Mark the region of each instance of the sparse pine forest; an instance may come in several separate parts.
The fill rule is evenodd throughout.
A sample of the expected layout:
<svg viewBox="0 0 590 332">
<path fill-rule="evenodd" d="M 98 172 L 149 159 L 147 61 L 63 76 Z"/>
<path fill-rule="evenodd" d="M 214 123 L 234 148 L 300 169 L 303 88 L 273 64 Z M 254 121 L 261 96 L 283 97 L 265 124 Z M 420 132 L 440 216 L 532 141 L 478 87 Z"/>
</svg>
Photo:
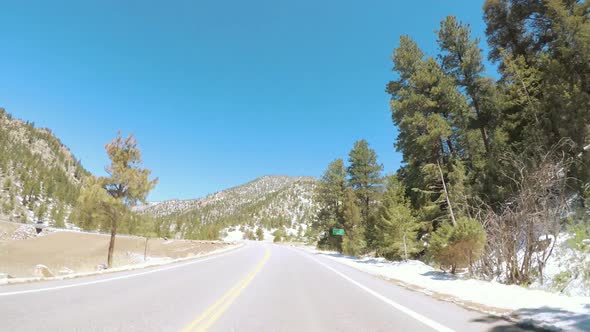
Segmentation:
<svg viewBox="0 0 590 332">
<path fill-rule="evenodd" d="M 34 124 L 14 119 L 2 109 L 0 111 L 0 214 L 9 219 L 23 222 L 41 220 L 52 220 L 59 225 L 63 224 L 71 209 L 76 203 L 82 183 L 89 174 L 73 156 L 69 151 L 49 130 L 36 128 Z"/>
<path fill-rule="evenodd" d="M 170 201 L 140 205 L 156 183 L 149 179 L 150 171 L 141 166 L 141 154 L 134 138 L 118 138 L 106 148 L 111 161 L 108 177 L 98 178 L 90 174 L 50 131 L 16 119 L 0 108 L 0 218 L 26 223 L 42 221 L 51 226 L 169 238 L 220 239 L 234 231 L 251 240 L 299 241 L 351 255 L 374 255 L 393 260 L 421 259 L 452 273 L 464 272 L 477 277 L 523 285 L 545 281 L 545 266 L 555 252 L 558 237 L 569 233 L 568 246 L 582 253 L 590 253 L 588 242 L 590 231 L 590 2 L 574 0 L 486 0 L 483 9 L 489 53 L 479 48 L 482 41 L 472 35 L 469 24 L 451 16 L 443 19 L 436 33 L 438 54 L 427 55 L 409 34 L 401 37 L 392 54 L 392 75 L 384 91 L 390 95 L 391 120 L 398 132 L 394 147 L 403 155 L 403 162 L 396 174 L 385 174 L 376 152 L 366 140 L 355 141 L 348 155 L 331 162 L 319 180 L 309 177 L 270 176 L 199 199 Z M 590 275 L 587 259 L 571 261 L 572 268 L 557 277 L 552 283 L 566 285 L 573 278 Z M 495 68 L 485 68 L 487 57 Z M 345 230 L 343 235 L 333 230 Z"/>
<path fill-rule="evenodd" d="M 417 258 L 433 263 L 450 272 L 467 271 L 482 278 L 503 280 L 508 283 L 526 285 L 536 281 L 544 282 L 544 266 L 555 250 L 556 240 L 563 231 L 573 233 L 572 244 L 581 250 L 589 250 L 582 239 L 587 239 L 590 218 L 588 211 L 590 184 L 590 8 L 589 2 L 553 0 L 541 1 L 487 0 L 483 6 L 489 55 L 480 50 L 480 40 L 473 37 L 468 24 L 449 15 L 436 30 L 439 54 L 427 56 L 410 36 L 402 36 L 392 55 L 393 79 L 386 86 L 386 92 L 391 95 L 391 117 L 399 133 L 394 147 L 403 154 L 403 165 L 395 175 L 384 177 L 374 151 L 363 141 L 355 143 L 346 165 L 340 158 L 329 164 L 319 184 L 317 199 L 320 209 L 313 227 L 319 237 L 319 247 L 354 255 L 371 253 L 395 260 Z M 486 56 L 499 68 L 498 77 L 491 75 L 483 64 Z M 346 230 L 344 236 L 331 235 L 334 228 Z"/>
</svg>

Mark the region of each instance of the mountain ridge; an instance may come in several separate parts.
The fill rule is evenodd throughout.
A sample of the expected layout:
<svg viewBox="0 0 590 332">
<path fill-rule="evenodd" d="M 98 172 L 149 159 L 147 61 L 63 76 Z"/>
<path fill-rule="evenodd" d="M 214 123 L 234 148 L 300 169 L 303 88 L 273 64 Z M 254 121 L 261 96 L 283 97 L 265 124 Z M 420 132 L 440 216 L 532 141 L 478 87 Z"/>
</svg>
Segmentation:
<svg viewBox="0 0 590 332">
<path fill-rule="evenodd" d="M 244 183 L 194 199 L 173 199 L 150 203 L 132 208 L 144 220 L 131 218 L 120 227 L 131 234 L 138 231 L 155 236 L 201 239 L 219 239 L 230 229 L 252 230 L 261 227 L 269 231 L 281 228 L 292 233 L 301 233 L 311 224 L 317 211 L 314 195 L 318 179 L 310 176 L 265 175 Z M 34 123 L 14 118 L 0 107 L 0 218 L 25 223 L 38 222 L 61 228 L 84 228 L 89 226 L 72 216 L 84 181 L 91 173 L 86 170 L 68 147 L 49 129 L 35 127 Z"/>
<path fill-rule="evenodd" d="M 184 200 L 173 199 L 155 203 L 155 202 L 135 208 L 137 213 L 164 220 L 165 228 L 169 225 L 171 232 L 170 236 L 191 238 L 195 228 L 207 227 L 220 235 L 228 229 L 238 227 L 252 230 L 259 227 L 270 231 L 283 228 L 296 234 L 301 228 L 304 232 L 312 222 L 317 210 L 317 205 L 314 199 L 315 188 L 319 180 L 310 176 L 267 175 L 260 177 L 241 185 L 236 186 L 207 195 L 201 198 Z"/>
<path fill-rule="evenodd" d="M 15 118 L 0 107 L 0 179 L 1 183 L 0 192 L 0 216 L 10 220 L 24 222 L 37 220 L 50 224 L 64 225 L 78 196 L 84 178 L 90 174 L 82 165 L 67 146 L 47 128 L 36 128 L 34 123 Z"/>
</svg>

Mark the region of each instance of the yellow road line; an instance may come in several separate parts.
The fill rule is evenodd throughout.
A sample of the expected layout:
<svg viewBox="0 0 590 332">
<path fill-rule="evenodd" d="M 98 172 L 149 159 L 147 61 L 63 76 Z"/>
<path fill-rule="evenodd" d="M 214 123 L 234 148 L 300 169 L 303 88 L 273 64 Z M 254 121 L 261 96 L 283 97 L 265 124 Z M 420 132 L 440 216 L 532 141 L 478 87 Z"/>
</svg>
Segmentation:
<svg viewBox="0 0 590 332">
<path fill-rule="evenodd" d="M 208 318 L 206 322 L 195 331 L 203 332 L 214 324 L 229 307 L 241 293 L 251 282 L 262 269 L 270 257 L 270 250 L 267 246 L 265 255 L 252 272 L 249 273 L 228 291 L 217 301 L 198 317 L 189 325 L 182 329 L 182 332 L 187 332 L 192 331 L 203 321 Z"/>
<path fill-rule="evenodd" d="M 243 283 L 245 278 L 242 279 L 227 292 L 217 301 L 198 317 L 189 325 L 182 329 L 182 332 L 190 332 L 198 324 L 208 316 L 219 306 L 228 298 L 232 295 L 232 293 L 240 287 Z"/>
</svg>

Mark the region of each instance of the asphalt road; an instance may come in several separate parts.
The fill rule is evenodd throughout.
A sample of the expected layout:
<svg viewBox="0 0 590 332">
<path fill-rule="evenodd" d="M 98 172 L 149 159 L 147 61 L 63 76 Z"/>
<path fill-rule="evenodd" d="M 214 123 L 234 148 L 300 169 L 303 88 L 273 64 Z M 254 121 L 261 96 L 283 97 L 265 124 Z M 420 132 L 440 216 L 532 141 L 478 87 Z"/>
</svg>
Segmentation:
<svg viewBox="0 0 590 332">
<path fill-rule="evenodd" d="M 404 289 L 389 282 L 340 264 L 320 255 L 314 255 L 297 249 L 270 244 L 250 243 L 240 249 L 203 259 L 156 268 L 70 280 L 7 286 L 0 287 L 0 331 L 298 331 L 410 331 L 519 331 L 520 329 L 507 322 L 414 292 Z"/>
</svg>

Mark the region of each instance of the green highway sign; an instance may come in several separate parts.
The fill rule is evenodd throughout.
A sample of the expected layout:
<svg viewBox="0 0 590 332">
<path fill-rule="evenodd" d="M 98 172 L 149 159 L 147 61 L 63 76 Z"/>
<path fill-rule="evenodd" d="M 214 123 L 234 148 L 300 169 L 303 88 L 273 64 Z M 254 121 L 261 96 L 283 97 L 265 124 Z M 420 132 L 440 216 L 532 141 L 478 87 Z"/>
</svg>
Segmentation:
<svg viewBox="0 0 590 332">
<path fill-rule="evenodd" d="M 345 234 L 345 233 L 344 229 L 333 229 L 332 231 L 332 235 L 337 236 L 344 236 Z"/>
</svg>

